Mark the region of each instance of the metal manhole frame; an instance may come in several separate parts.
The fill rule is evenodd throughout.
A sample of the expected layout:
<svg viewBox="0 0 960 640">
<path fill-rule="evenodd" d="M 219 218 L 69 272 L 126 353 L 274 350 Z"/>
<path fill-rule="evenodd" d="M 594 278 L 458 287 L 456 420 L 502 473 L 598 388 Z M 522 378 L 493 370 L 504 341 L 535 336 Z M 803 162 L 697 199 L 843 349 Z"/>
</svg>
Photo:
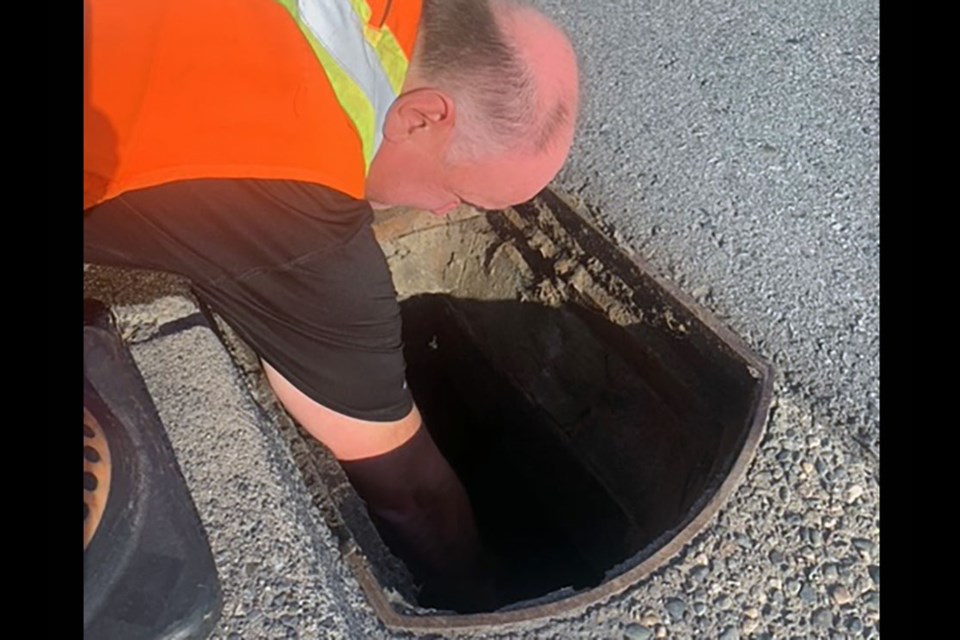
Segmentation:
<svg viewBox="0 0 960 640">
<path fill-rule="evenodd" d="M 729 471 L 711 496 L 687 524 L 671 535 L 669 531 L 664 531 L 665 542 L 641 562 L 597 586 L 548 602 L 502 611 L 467 614 L 404 614 L 394 609 L 362 553 L 349 553 L 343 558 L 355 575 L 376 614 L 391 629 L 413 631 L 464 630 L 506 626 L 571 615 L 614 596 L 643 581 L 669 561 L 702 532 L 744 479 L 748 468 L 755 456 L 766 427 L 773 394 L 773 367 L 752 350 L 743 340 L 674 284 L 659 276 L 640 258 L 628 255 L 588 218 L 577 213 L 557 195 L 548 189 L 540 193 L 533 202 L 513 208 L 522 215 L 532 215 L 538 206 L 545 207 L 556 217 L 581 226 L 604 255 L 601 259 L 606 266 L 612 260 L 619 269 L 629 273 L 633 280 L 647 279 L 669 296 L 677 306 L 703 325 L 741 360 L 757 383 L 754 389 L 754 401 L 741 447 Z M 629 564 L 631 558 L 625 558 L 623 565 Z"/>
</svg>

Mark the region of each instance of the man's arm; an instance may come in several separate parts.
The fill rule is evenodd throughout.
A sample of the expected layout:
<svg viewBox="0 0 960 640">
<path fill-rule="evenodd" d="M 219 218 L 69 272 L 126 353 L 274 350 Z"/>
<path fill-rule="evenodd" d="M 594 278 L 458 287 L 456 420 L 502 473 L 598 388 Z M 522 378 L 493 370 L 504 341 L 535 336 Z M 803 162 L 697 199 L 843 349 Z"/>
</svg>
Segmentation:
<svg viewBox="0 0 960 640">
<path fill-rule="evenodd" d="M 491 603 L 481 600 L 489 596 L 481 560 L 481 547 L 470 503 L 462 485 L 423 425 L 416 405 L 403 419 L 387 422 L 372 422 L 349 417 L 321 405 L 302 393 L 267 363 L 263 363 L 267 378 L 280 401 L 297 422 L 334 453 L 359 495 L 363 498 L 387 543 L 418 573 L 453 600 L 460 599 L 460 608 L 483 607 Z"/>
</svg>

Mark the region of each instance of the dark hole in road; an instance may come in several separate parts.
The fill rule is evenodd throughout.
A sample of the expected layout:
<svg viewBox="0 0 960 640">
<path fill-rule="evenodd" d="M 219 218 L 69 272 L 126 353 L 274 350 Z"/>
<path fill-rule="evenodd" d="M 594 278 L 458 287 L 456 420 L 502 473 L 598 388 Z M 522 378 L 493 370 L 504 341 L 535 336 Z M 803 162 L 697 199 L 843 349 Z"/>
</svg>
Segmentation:
<svg viewBox="0 0 960 640">
<path fill-rule="evenodd" d="M 374 532 L 364 509 L 341 485 L 346 479 L 331 470 L 322 471 L 341 520 L 330 519 L 346 551 L 355 543 L 363 553 L 345 555 L 380 617 L 391 627 L 410 629 L 470 628 L 558 616 L 593 604 L 646 578 L 700 532 L 742 477 L 759 441 L 770 402 L 771 370 L 736 337 L 620 251 L 553 195 L 546 193 L 531 205 L 480 215 L 468 211 L 444 221 L 403 211 L 381 217 L 373 227 L 388 262 L 401 304 L 408 383 L 434 439 L 463 482 L 473 505 L 483 542 L 498 561 L 494 607 L 458 607 L 442 593 L 414 589 Z"/>
<path fill-rule="evenodd" d="M 606 490 L 549 423 L 550 419 L 488 362 L 454 314 L 455 300 L 441 296 L 417 296 L 403 302 L 405 356 L 408 364 L 408 383 L 433 437 L 464 484 L 471 499 L 484 545 L 498 561 L 496 593 L 502 605 L 536 597 L 569 586 L 580 589 L 598 585 L 605 571 L 625 557 L 630 521 Z M 421 606 L 446 608 L 441 593 L 435 602 L 421 598 Z M 520 322 L 515 313 L 522 313 L 518 303 L 514 314 L 504 314 L 502 322 Z M 527 313 L 547 312 L 530 308 Z"/>
</svg>

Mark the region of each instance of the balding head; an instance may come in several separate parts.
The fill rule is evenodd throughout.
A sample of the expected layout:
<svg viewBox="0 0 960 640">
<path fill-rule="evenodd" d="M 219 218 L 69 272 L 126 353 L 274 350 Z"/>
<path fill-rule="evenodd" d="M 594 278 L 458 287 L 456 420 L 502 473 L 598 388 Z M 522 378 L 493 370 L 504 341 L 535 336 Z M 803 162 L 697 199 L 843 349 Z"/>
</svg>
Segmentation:
<svg viewBox="0 0 960 640">
<path fill-rule="evenodd" d="M 525 4 L 500 0 L 492 4 L 498 22 L 507 40 L 513 47 L 535 89 L 532 96 L 535 102 L 534 117 L 530 131 L 531 141 L 537 150 L 543 150 L 552 144 L 562 143 L 572 136 L 578 109 L 578 74 L 576 57 L 567 37 L 559 28 L 544 15 Z"/>
<path fill-rule="evenodd" d="M 549 19 L 526 3 L 518 0 L 424 0 L 423 16 L 417 50 L 411 66 L 409 87 L 431 86 L 448 93 L 457 107 L 457 151 L 469 150 L 471 156 L 513 150 L 543 151 L 555 144 L 569 143 L 577 114 L 578 86 L 576 57 L 565 34 Z"/>
<path fill-rule="evenodd" d="M 539 11 L 519 0 L 423 0 L 423 10 L 418 40 L 401 94 L 394 103 L 384 123 L 382 144 L 369 170 L 366 197 L 381 204 L 414 206 L 442 213 L 465 201 L 492 210 L 525 201 L 541 190 L 557 174 L 571 148 L 578 107 L 578 74 L 575 54 L 565 33 Z"/>
</svg>

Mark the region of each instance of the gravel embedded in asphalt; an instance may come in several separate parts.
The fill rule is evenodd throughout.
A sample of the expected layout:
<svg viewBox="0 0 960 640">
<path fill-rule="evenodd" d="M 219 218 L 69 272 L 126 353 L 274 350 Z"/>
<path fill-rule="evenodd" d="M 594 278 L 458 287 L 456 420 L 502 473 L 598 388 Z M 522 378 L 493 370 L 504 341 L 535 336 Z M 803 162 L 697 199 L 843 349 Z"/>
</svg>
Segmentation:
<svg viewBox="0 0 960 640">
<path fill-rule="evenodd" d="M 739 640 L 740 636 L 738 630 L 734 627 L 726 627 L 721 633 L 718 640 Z"/>
<path fill-rule="evenodd" d="M 811 621 L 813 625 L 822 629 L 826 629 L 830 627 L 833 621 L 831 612 L 827 609 L 818 609 L 813 613 Z"/>
<path fill-rule="evenodd" d="M 678 621 L 682 619 L 686 610 L 686 604 L 681 598 L 671 598 L 666 601 L 665 607 L 672 621 Z"/>
<path fill-rule="evenodd" d="M 841 585 L 837 585 L 831 589 L 830 596 L 835 604 L 841 606 L 848 604 L 852 601 L 852 596 L 845 586 Z"/>
<path fill-rule="evenodd" d="M 625 628 L 625 636 L 631 640 L 650 640 L 654 634 L 653 630 L 646 627 L 638 623 L 632 623 Z"/>
</svg>

